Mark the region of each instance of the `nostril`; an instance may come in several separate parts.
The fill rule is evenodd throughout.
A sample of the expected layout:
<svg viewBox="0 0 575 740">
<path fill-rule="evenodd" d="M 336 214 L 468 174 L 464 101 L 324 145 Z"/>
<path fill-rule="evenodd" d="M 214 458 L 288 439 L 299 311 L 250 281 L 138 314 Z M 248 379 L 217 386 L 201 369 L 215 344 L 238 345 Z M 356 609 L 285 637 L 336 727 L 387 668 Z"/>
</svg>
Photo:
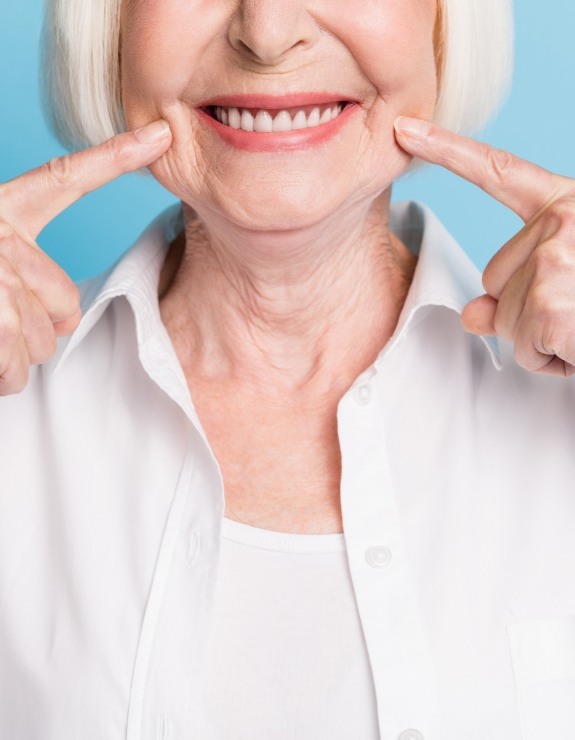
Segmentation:
<svg viewBox="0 0 575 740">
<path fill-rule="evenodd" d="M 253 56 L 257 56 L 253 50 L 243 41 L 239 38 L 236 43 L 239 51 L 240 51 L 245 54 Z"/>
</svg>

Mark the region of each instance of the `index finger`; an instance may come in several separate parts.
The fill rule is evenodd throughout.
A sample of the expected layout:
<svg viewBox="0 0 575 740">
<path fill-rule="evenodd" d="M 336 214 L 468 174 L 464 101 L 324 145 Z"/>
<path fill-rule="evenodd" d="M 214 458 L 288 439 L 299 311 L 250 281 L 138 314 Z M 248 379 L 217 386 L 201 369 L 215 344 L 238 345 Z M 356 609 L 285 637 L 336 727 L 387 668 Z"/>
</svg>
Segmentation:
<svg viewBox="0 0 575 740">
<path fill-rule="evenodd" d="M 134 132 L 118 135 L 101 144 L 76 153 L 57 158 L 0 186 L 0 216 L 11 224 L 21 236 L 33 242 L 45 226 L 60 213 L 83 196 L 122 175 L 150 164 L 165 152 L 171 142 L 171 134 L 168 124 L 160 119 Z"/>
<path fill-rule="evenodd" d="M 507 152 L 418 119 L 400 117 L 394 122 L 398 142 L 406 151 L 428 162 L 440 165 L 481 188 L 490 195 L 512 210 L 526 222 L 532 218 L 549 202 L 563 191 L 569 180 Z"/>
</svg>

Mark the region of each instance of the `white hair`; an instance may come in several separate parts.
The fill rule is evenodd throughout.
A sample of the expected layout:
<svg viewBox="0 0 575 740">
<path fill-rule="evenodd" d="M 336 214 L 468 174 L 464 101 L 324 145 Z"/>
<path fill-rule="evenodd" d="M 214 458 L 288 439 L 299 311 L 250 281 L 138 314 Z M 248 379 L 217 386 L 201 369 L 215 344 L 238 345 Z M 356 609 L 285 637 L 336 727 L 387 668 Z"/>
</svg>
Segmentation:
<svg viewBox="0 0 575 740">
<path fill-rule="evenodd" d="M 42 87 L 44 110 L 53 130 L 62 143 L 70 149 L 99 143 L 126 129 L 121 100 L 120 65 L 120 0 L 45 0 L 46 10 L 43 34 L 42 72 L 43 82 Z M 435 35 L 436 57 L 438 65 L 439 92 L 434 121 L 454 131 L 468 133 L 479 130 L 491 119 L 507 93 L 511 79 L 513 51 L 513 25 L 511 0 L 438 0 L 438 22 Z"/>
<path fill-rule="evenodd" d="M 58 139 L 70 149 L 99 143 L 126 129 L 121 102 L 120 61 L 120 14 L 121 0 L 45 0 L 45 14 L 42 38 L 41 71 L 42 79 L 41 90 L 44 113 Z"/>
</svg>

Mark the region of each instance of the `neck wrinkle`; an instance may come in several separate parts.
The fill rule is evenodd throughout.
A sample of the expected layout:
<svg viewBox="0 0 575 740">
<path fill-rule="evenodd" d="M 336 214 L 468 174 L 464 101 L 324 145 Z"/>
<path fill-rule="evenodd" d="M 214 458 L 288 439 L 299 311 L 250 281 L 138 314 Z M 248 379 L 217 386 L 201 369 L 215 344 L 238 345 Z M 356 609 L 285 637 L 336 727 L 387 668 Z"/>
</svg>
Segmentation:
<svg viewBox="0 0 575 740">
<path fill-rule="evenodd" d="M 311 244 L 309 240 L 275 239 L 281 255 L 262 249 L 262 235 L 256 235 L 257 248 L 251 252 L 245 240 L 239 248 L 236 242 L 223 240 L 189 209 L 187 214 L 185 244 L 179 246 L 180 258 L 172 258 L 172 274 L 161 294 L 162 317 L 187 375 L 222 381 L 229 380 L 250 387 L 270 386 L 283 392 L 315 387 L 316 391 L 337 386 L 342 394 L 360 373 L 373 362 L 393 332 L 411 282 L 416 260 L 388 228 L 389 196 L 374 202 L 362 221 L 342 240 L 323 240 L 321 244 Z"/>
</svg>

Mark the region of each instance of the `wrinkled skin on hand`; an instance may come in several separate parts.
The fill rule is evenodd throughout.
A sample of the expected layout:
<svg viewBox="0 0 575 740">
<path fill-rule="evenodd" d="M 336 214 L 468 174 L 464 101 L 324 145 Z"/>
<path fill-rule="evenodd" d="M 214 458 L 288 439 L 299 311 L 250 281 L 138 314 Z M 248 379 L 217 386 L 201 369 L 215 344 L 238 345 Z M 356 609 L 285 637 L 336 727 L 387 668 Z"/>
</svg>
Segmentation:
<svg viewBox="0 0 575 740">
<path fill-rule="evenodd" d="M 396 121 L 396 138 L 402 148 L 425 161 L 440 165 L 478 186 L 520 216 L 526 225 L 493 256 L 483 274 L 483 284 L 486 294 L 475 299 L 466 306 L 462 315 L 463 328 L 474 334 L 499 336 L 512 342 L 517 363 L 529 371 L 563 377 L 575 374 L 575 180 L 555 174 L 506 152 L 416 119 L 401 118 Z"/>
<path fill-rule="evenodd" d="M 46 164 L 0 186 L 0 396 L 20 392 L 27 384 L 30 365 L 46 362 L 56 351 L 56 338 L 71 333 L 79 323 L 81 316 L 78 290 L 66 273 L 39 248 L 35 241 L 38 235 L 49 222 L 82 196 L 123 174 L 150 164 L 166 151 L 171 141 L 170 129 L 162 122 L 155 122 L 136 132 L 120 135 L 99 146 L 52 160 Z"/>
</svg>

